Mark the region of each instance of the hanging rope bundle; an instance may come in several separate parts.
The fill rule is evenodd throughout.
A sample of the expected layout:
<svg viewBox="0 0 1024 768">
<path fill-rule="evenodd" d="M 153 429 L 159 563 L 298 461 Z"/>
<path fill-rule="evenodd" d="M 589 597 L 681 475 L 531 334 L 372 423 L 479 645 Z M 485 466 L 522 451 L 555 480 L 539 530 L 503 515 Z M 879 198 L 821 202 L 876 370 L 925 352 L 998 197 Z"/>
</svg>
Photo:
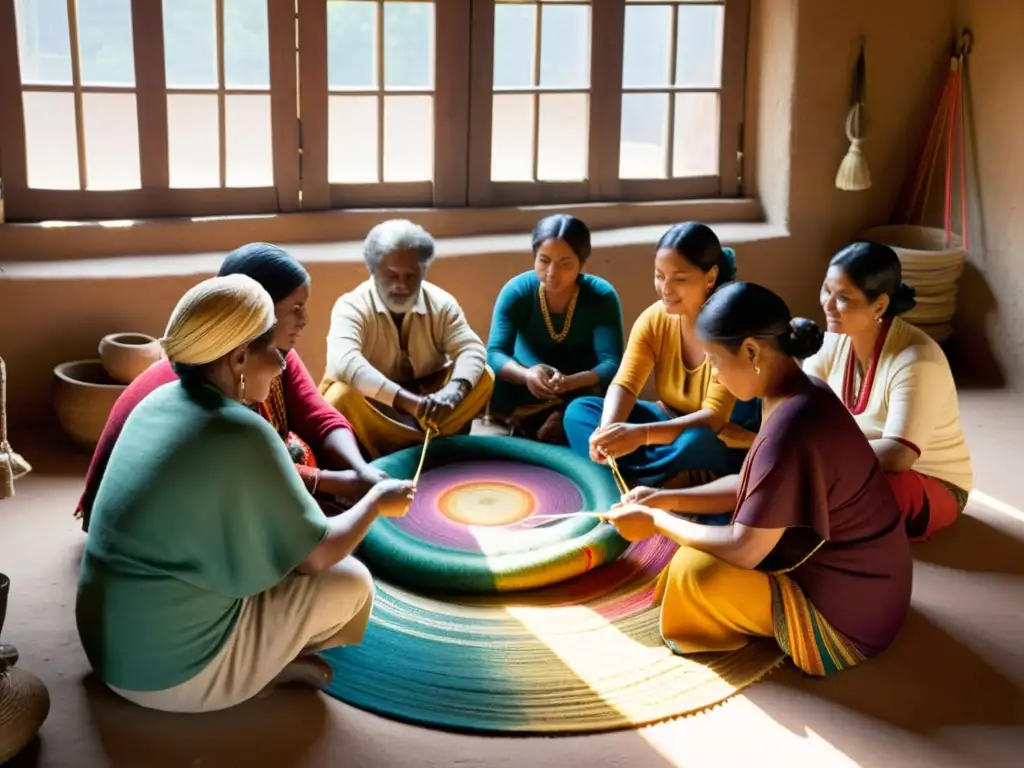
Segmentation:
<svg viewBox="0 0 1024 768">
<path fill-rule="evenodd" d="M 902 203 L 894 217 L 897 223 L 923 225 L 928 212 L 929 197 L 932 190 L 935 171 L 941 154 L 945 156 L 944 207 L 944 222 L 947 248 L 952 245 L 953 171 L 955 163 L 958 173 L 962 247 L 969 252 L 966 177 L 966 139 L 964 109 L 963 74 L 966 55 L 970 53 L 972 38 L 970 32 L 965 30 L 957 39 L 950 61 L 950 71 L 915 172 L 909 187 L 902 196 Z"/>
<path fill-rule="evenodd" d="M 835 186 L 842 191 L 862 191 L 871 187 L 872 182 L 869 168 L 861 147 L 865 135 L 866 113 L 865 93 L 866 85 L 866 69 L 864 43 L 862 41 L 853 77 L 851 107 L 847 115 L 845 129 L 850 146 L 837 172 Z"/>
<path fill-rule="evenodd" d="M 31 467 L 23 457 L 14 452 L 8 441 L 6 410 L 6 369 L 4 361 L 0 357 L 0 500 L 15 496 L 14 481 L 31 471 Z"/>
</svg>

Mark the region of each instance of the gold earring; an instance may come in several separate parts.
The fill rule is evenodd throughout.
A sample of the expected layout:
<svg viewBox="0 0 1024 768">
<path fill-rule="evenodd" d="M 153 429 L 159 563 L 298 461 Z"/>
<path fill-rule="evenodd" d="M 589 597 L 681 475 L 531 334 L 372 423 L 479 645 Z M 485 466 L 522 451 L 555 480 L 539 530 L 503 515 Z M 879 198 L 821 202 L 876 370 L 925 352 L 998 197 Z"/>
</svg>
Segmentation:
<svg viewBox="0 0 1024 768">
<path fill-rule="evenodd" d="M 761 373 L 760 367 L 755 364 L 754 366 L 754 370 L 756 375 L 760 375 Z"/>
<path fill-rule="evenodd" d="M 883 322 L 883 315 L 879 315 L 876 317 L 876 321 L 879 325 L 880 324 Z"/>
<path fill-rule="evenodd" d="M 240 381 L 239 385 L 240 395 L 240 399 L 243 403 L 245 400 L 245 378 L 244 372 L 240 374 Z"/>
</svg>

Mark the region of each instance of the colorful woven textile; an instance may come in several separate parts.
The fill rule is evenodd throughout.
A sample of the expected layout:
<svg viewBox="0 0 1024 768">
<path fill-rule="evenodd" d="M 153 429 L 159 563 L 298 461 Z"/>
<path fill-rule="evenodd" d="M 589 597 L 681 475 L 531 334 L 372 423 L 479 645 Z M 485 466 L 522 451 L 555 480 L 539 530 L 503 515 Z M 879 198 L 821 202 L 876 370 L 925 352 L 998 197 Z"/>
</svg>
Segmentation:
<svg viewBox="0 0 1024 768">
<path fill-rule="evenodd" d="M 785 658 L 774 640 L 759 640 L 738 651 L 687 658 L 675 656 L 660 638 L 658 606 L 652 602 L 656 579 L 677 548 L 669 540 L 657 537 L 633 545 L 617 560 L 572 580 L 529 592 L 441 600 L 419 596 L 385 582 L 378 582 L 371 625 L 361 645 L 334 649 L 323 653 L 335 668 L 335 681 L 327 693 L 345 702 L 382 715 L 430 726 L 482 732 L 591 732 L 637 726 L 692 713 L 711 707 L 764 676 Z"/>
<path fill-rule="evenodd" d="M 856 665 L 865 660 L 865 656 L 857 647 L 831 626 L 807 598 L 803 591 L 795 581 L 784 575 L 772 575 L 773 619 L 776 638 L 781 648 L 792 658 L 795 665 L 809 675 L 824 676 Z"/>
<path fill-rule="evenodd" d="M 376 577 L 418 592 L 483 595 L 536 588 L 570 579 L 616 559 L 629 545 L 613 528 L 592 515 L 555 520 L 534 516 L 606 511 L 621 498 L 610 471 L 563 448 L 510 437 L 459 437 L 430 440 L 414 503 L 406 517 L 377 519 L 358 552 Z M 372 462 L 395 478 L 413 478 L 421 455 L 420 447 L 406 449 Z"/>
</svg>

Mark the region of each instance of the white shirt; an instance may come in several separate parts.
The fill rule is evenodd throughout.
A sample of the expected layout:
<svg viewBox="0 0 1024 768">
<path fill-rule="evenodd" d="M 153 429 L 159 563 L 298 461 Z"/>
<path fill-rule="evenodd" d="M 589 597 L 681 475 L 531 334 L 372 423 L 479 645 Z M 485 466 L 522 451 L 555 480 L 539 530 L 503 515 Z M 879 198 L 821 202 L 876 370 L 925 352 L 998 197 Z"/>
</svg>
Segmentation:
<svg viewBox="0 0 1024 768">
<path fill-rule="evenodd" d="M 423 280 L 419 296 L 413 308 L 403 316 L 400 335 L 390 312 L 379 295 L 372 277 L 338 299 L 333 308 L 327 343 L 326 377 L 353 386 L 366 397 L 390 406 L 404 382 L 400 372 L 404 346 L 416 380 L 435 373 L 453 361 L 454 367 L 451 378 L 465 380 L 472 386 L 476 385 L 486 365 L 486 349 L 478 335 L 473 331 L 454 297 L 435 285 Z"/>
<path fill-rule="evenodd" d="M 973 489 L 973 473 L 971 459 L 960 422 L 957 389 L 946 357 L 940 346 L 922 330 L 895 318 L 876 356 L 873 374 L 870 365 L 863 384 L 854 380 L 855 353 L 849 336 L 826 332 L 824 344 L 818 353 L 804 361 L 803 368 L 807 374 L 824 380 L 846 404 L 869 441 L 884 438 L 894 439 L 915 450 L 919 456 L 912 470 L 952 484 L 968 492 Z M 864 385 L 870 387 L 865 403 Z"/>
</svg>

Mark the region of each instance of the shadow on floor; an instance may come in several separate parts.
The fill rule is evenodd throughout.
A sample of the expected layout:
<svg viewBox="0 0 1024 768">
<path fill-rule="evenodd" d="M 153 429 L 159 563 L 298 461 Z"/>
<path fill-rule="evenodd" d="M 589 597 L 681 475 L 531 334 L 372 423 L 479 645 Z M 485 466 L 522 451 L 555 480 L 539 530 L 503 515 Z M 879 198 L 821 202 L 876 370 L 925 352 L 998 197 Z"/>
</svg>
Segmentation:
<svg viewBox="0 0 1024 768">
<path fill-rule="evenodd" d="M 121 699 L 111 692 L 90 672 L 83 680 L 88 717 L 99 738 L 110 765 L 117 767 L 139 766 L 140 756 L 146 756 L 146 766 L 197 766 L 234 765 L 240 762 L 272 766 L 287 766 L 301 763 L 309 749 L 321 737 L 327 722 L 327 703 L 309 691 L 279 689 L 264 698 L 253 699 L 230 710 L 194 715 L 165 713 L 146 710 Z"/>
<path fill-rule="evenodd" d="M 1019 692 L 1015 685 L 968 647 L 939 627 L 917 610 L 912 609 L 901 635 L 886 652 L 860 666 L 825 679 L 811 678 L 788 666 L 772 676 L 772 682 L 813 698 L 808 703 L 812 710 L 819 710 L 824 706 L 843 708 L 862 716 L 924 736 L 932 737 L 944 729 L 976 725 L 997 726 L 1017 725 L 1020 721 Z M 798 706 L 791 709 L 774 708 L 765 711 L 777 722 L 798 735 L 807 737 L 809 720 L 813 717 L 815 732 L 853 760 L 867 760 L 872 746 L 863 743 L 863 733 L 850 733 L 843 717 L 828 718 L 814 717 Z M 757 703 L 758 691 L 754 688 L 747 696 Z"/>
<path fill-rule="evenodd" d="M 957 570 L 985 573 L 1001 573 L 1013 575 L 1024 575 L 1024 542 L 997 529 L 978 518 L 965 514 L 950 527 L 939 532 L 927 541 L 914 545 L 913 554 L 916 560 Z"/>
</svg>

